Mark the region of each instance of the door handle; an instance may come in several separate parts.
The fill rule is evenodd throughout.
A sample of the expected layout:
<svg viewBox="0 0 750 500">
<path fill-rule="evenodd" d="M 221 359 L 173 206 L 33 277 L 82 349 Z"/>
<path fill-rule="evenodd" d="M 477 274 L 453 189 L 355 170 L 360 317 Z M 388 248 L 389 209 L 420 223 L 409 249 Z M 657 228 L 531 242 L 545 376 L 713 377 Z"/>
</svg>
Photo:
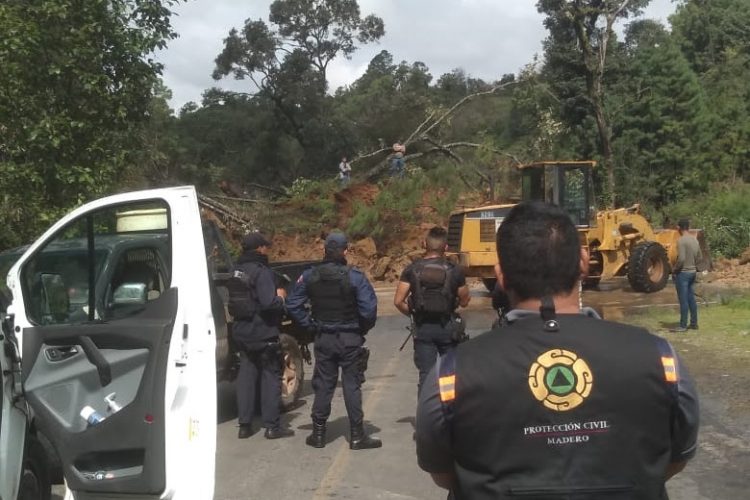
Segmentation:
<svg viewBox="0 0 750 500">
<path fill-rule="evenodd" d="M 106 387 L 112 380 L 111 367 L 109 363 L 90 337 L 86 336 L 81 336 L 77 338 L 88 360 L 96 367 L 102 387 Z"/>
<path fill-rule="evenodd" d="M 45 355 L 48 361 L 53 362 L 58 362 L 63 361 L 72 357 L 79 353 L 77 346 L 63 346 L 61 347 L 52 347 L 45 349 Z"/>
</svg>

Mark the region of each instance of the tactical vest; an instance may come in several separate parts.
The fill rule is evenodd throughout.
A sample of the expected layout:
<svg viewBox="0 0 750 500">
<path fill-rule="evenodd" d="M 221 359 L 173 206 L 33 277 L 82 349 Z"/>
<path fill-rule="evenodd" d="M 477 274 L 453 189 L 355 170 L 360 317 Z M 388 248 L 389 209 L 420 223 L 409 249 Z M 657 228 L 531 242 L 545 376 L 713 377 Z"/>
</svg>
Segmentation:
<svg viewBox="0 0 750 500">
<path fill-rule="evenodd" d="M 413 270 L 415 283 L 412 283 L 413 289 L 411 293 L 411 308 L 417 322 L 447 321 L 455 309 L 456 299 L 452 284 L 451 273 L 454 267 L 449 263 L 441 259 L 423 259 L 414 264 Z"/>
<path fill-rule="evenodd" d="M 489 332 L 459 347 L 452 363 L 450 354 L 439 366 L 441 398 L 451 431 L 456 472 L 459 486 L 455 499 L 492 500 L 520 497 L 554 499 L 666 499 L 664 474 L 671 459 L 670 439 L 673 408 L 677 405 L 676 359 L 668 343 L 642 329 L 577 315 L 559 315 L 559 331 L 544 331 L 540 317 L 524 318 L 500 329 Z"/>
<path fill-rule="evenodd" d="M 356 297 L 350 281 L 349 272 L 350 268 L 345 265 L 329 262 L 317 266 L 312 269 L 307 282 L 307 289 L 311 305 L 313 318 L 318 322 L 324 324 L 349 323 L 357 323 L 359 318 Z"/>
<path fill-rule="evenodd" d="M 228 311 L 234 320 L 247 320 L 252 318 L 259 309 L 258 301 L 256 296 L 255 283 L 260 270 L 261 264 L 254 262 L 247 262 L 233 266 L 227 286 L 229 296 L 228 301 Z"/>
</svg>

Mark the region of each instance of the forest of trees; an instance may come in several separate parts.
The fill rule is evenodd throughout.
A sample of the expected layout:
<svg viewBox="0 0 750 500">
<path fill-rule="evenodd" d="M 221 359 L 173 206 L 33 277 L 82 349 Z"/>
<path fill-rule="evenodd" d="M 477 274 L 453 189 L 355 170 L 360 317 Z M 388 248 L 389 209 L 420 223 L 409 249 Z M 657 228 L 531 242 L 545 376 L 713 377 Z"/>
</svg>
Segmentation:
<svg viewBox="0 0 750 500">
<path fill-rule="evenodd" d="M 222 51 L 216 57 L 213 78 L 240 78 L 247 86 L 243 93 L 207 88 L 200 103 L 189 103 L 174 112 L 168 105 L 170 92 L 160 80 L 162 68 L 151 56 L 176 35 L 170 24 L 170 9 L 178 0 L 9 0 L 0 4 L 0 199 L 0 249 L 28 241 L 62 211 L 106 192 L 189 183 L 210 192 L 222 181 L 243 185 L 257 182 L 283 190 L 299 179 L 331 179 L 342 154 L 352 159 L 356 176 L 377 182 L 393 141 L 406 140 L 409 167 L 454 176 L 465 189 L 481 190 L 497 197 L 509 193 L 502 182 L 517 163 L 545 159 L 598 159 L 597 179 L 601 205 L 641 203 L 654 218 L 688 215 L 713 228 L 712 242 L 721 254 L 733 255 L 750 245 L 750 53 L 750 3 L 745 0 L 680 0 L 668 26 L 638 15 L 649 0 L 538 0 L 547 32 L 542 54 L 517 74 L 498 75 L 495 81 L 476 79 L 459 68 L 435 78 L 425 61 L 398 61 L 398 55 L 382 51 L 371 60 L 365 73 L 348 87 L 330 89 L 326 73 L 329 63 L 383 37 L 386 27 L 377 14 L 363 15 L 356 0 L 278 0 L 272 3 L 267 21 L 250 19 L 227 34 Z M 625 25 L 623 37 L 613 29 Z"/>
</svg>

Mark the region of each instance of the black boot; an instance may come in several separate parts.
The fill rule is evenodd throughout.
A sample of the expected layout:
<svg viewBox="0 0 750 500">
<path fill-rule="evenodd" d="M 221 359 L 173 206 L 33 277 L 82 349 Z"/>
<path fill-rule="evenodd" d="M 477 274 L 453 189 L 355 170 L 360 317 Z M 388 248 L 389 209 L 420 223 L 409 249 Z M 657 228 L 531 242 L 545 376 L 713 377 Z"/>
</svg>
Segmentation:
<svg viewBox="0 0 750 500">
<path fill-rule="evenodd" d="M 306 439 L 306 445 L 316 448 L 324 448 L 326 444 L 326 421 L 318 422 L 313 420 L 313 425 L 312 432 Z"/>
<path fill-rule="evenodd" d="M 253 431 L 251 425 L 249 424 L 239 424 L 238 437 L 240 439 L 246 439 L 253 435 Z"/>
<path fill-rule="evenodd" d="M 378 439 L 373 438 L 366 435 L 362 424 L 351 426 L 351 434 L 349 446 L 351 450 L 370 449 L 379 448 L 382 446 L 382 442 Z"/>
<path fill-rule="evenodd" d="M 264 434 L 265 438 L 270 440 L 277 439 L 294 436 L 294 430 L 278 427 L 274 428 L 267 428 Z"/>
</svg>

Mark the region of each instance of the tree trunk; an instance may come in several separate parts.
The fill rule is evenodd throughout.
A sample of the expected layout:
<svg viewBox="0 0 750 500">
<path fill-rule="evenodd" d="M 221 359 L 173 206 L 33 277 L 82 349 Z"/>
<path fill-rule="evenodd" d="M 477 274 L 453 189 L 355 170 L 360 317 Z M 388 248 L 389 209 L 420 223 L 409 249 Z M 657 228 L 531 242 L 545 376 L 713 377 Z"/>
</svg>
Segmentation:
<svg viewBox="0 0 750 500">
<path fill-rule="evenodd" d="M 607 177 L 607 198 L 606 203 L 609 208 L 614 208 L 616 201 L 615 178 L 612 143 L 611 138 L 611 129 L 607 121 L 600 96 L 593 96 L 592 99 L 597 127 L 600 140 L 601 152 L 603 158 L 603 162 Z"/>
</svg>

